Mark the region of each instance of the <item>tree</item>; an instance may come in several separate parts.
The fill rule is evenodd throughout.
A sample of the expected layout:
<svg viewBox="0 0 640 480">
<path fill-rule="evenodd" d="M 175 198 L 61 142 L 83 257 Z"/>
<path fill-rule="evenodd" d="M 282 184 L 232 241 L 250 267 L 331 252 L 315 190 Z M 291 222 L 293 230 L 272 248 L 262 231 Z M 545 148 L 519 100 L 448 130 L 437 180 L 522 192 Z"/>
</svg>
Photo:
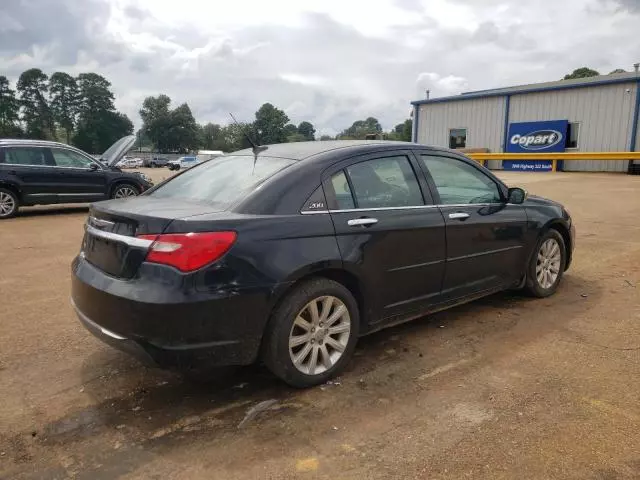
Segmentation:
<svg viewBox="0 0 640 480">
<path fill-rule="evenodd" d="M 163 152 L 179 152 L 183 153 L 196 149 L 202 142 L 202 131 L 196 122 L 188 105 L 185 103 L 174 109 L 170 109 L 171 99 L 166 95 L 162 94 L 155 97 L 146 97 L 139 112 L 143 122 L 143 130 L 158 151 Z"/>
<path fill-rule="evenodd" d="M 83 73 L 78 76 L 77 81 L 79 92 L 77 126 L 73 138 L 73 142 L 77 147 L 92 153 L 99 153 L 104 151 L 120 137 L 132 134 L 133 130 L 133 124 L 127 116 L 115 111 L 114 96 L 110 89 L 111 85 L 107 79 L 95 73 Z"/>
<path fill-rule="evenodd" d="M 344 130 L 339 136 L 340 138 L 363 139 L 365 138 L 367 134 L 377 134 L 382 132 L 382 127 L 377 119 L 373 117 L 369 117 L 365 120 L 359 120 L 354 122 L 351 127 Z"/>
<path fill-rule="evenodd" d="M 626 73 L 627 73 L 626 70 L 619 68 L 617 68 L 610 72 L 609 75 L 613 74 Z"/>
<path fill-rule="evenodd" d="M 49 78 L 49 89 L 52 113 L 54 121 L 65 131 L 66 143 L 70 142 L 72 132 L 75 126 L 78 110 L 79 92 L 78 85 L 75 79 L 65 72 L 56 72 Z"/>
<path fill-rule="evenodd" d="M 20 101 L 22 108 L 22 120 L 24 121 L 26 129 L 26 135 L 31 138 L 40 139 L 44 139 L 51 138 L 54 134 L 54 126 L 53 117 L 46 98 L 48 77 L 39 68 L 33 68 L 23 72 L 20 76 L 17 85 L 17 89 L 20 95 Z"/>
<path fill-rule="evenodd" d="M 170 112 L 169 118 L 168 141 L 170 150 L 182 153 L 187 153 L 188 151 L 197 149 L 198 143 L 198 127 L 196 122 L 188 105 L 185 103 Z"/>
<path fill-rule="evenodd" d="M 315 141 L 315 129 L 313 125 L 308 121 L 304 121 L 299 124 L 297 129 L 297 133 L 301 135 L 308 141 Z"/>
<path fill-rule="evenodd" d="M 212 123 L 206 123 L 208 124 L 198 126 L 198 143 L 201 148 L 207 150 L 221 150 L 225 151 L 223 147 L 225 146 L 222 129 L 220 125 Z"/>
<path fill-rule="evenodd" d="M 222 134 L 224 141 L 225 148 L 220 149 L 226 152 L 231 152 L 245 148 L 252 147 L 246 136 L 253 134 L 253 124 L 243 123 L 232 123 L 222 128 Z"/>
<path fill-rule="evenodd" d="M 394 140 L 410 142 L 412 139 L 412 119 L 408 119 L 401 123 L 395 126 L 391 136 Z"/>
<path fill-rule="evenodd" d="M 162 94 L 155 97 L 148 97 L 143 101 L 143 105 L 139 112 L 143 122 L 143 130 L 149 138 L 156 149 L 161 152 L 168 152 L 168 135 L 171 121 L 169 107 L 172 100 L 166 95 Z"/>
<path fill-rule="evenodd" d="M 298 129 L 294 124 L 288 123 L 290 124 L 285 125 L 284 129 L 286 137 L 288 138 L 290 136 L 294 135 L 298 133 Z"/>
<path fill-rule="evenodd" d="M 8 80 L 5 76 L 0 76 L 0 137 L 21 137 L 22 131 L 18 124 L 19 120 L 19 103 L 15 95 L 15 91 L 10 88 L 10 84 Z"/>
<path fill-rule="evenodd" d="M 295 133 L 293 134 L 288 136 L 287 138 L 287 142 L 289 143 L 300 142 L 304 142 L 309 140 L 302 134 L 300 133 Z"/>
<path fill-rule="evenodd" d="M 591 69 L 587 67 L 582 67 L 577 69 L 576 69 L 571 73 L 564 76 L 564 80 L 584 78 L 596 76 L 601 75 L 598 71 Z"/>
<path fill-rule="evenodd" d="M 283 143 L 287 141 L 285 130 L 285 126 L 289 120 L 285 112 L 275 107 L 269 103 L 264 103 L 255 114 L 254 130 L 257 135 L 258 142 L 262 145 L 267 144 Z"/>
</svg>

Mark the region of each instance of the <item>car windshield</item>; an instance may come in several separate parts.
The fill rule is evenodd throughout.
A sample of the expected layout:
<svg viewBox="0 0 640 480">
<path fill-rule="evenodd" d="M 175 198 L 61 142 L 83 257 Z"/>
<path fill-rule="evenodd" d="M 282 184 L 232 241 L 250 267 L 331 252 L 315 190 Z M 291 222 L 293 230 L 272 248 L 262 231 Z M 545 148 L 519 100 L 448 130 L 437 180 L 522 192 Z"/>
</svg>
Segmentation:
<svg viewBox="0 0 640 480">
<path fill-rule="evenodd" d="M 254 156 L 225 156 L 198 165 L 169 181 L 152 192 L 150 196 L 161 198 L 173 198 L 196 202 L 213 204 L 225 207 L 235 202 L 256 186 L 287 166 L 291 165 L 295 161 L 288 159 L 269 157 L 259 157 L 254 165 Z"/>
</svg>

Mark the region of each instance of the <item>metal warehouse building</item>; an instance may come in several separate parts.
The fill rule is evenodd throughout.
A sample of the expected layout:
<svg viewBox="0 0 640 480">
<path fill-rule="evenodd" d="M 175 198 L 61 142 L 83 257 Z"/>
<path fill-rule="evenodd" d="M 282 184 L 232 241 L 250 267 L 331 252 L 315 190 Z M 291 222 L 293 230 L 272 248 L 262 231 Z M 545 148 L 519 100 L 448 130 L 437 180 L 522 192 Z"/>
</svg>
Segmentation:
<svg viewBox="0 0 640 480">
<path fill-rule="evenodd" d="M 523 153 L 572 151 L 585 152 L 640 151 L 640 135 L 638 121 L 640 106 L 640 76 L 637 72 L 601 76 L 463 93 L 456 96 L 427 99 L 413 102 L 413 140 L 419 143 L 461 149 L 485 149 L 490 152 L 519 152 Z M 562 169 L 566 171 L 612 171 L 627 172 L 629 160 L 605 161 L 576 160 L 564 163 Z M 517 162 L 489 161 L 489 168 L 520 169 Z"/>
</svg>

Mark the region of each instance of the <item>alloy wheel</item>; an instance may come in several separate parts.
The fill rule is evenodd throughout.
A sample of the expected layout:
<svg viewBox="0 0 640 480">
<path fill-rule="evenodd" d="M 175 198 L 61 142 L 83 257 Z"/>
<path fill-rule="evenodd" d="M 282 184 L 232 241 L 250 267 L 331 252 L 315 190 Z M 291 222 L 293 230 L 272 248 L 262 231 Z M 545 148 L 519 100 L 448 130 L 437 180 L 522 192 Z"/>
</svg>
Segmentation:
<svg viewBox="0 0 640 480">
<path fill-rule="evenodd" d="M 124 198 L 128 197 L 135 196 L 137 195 L 137 191 L 132 187 L 128 186 L 122 186 L 117 189 L 115 193 L 114 198 Z"/>
<path fill-rule="evenodd" d="M 547 289 L 552 287 L 556 281 L 560 273 L 561 260 L 562 260 L 561 248 L 557 241 L 553 238 L 548 238 L 541 246 L 538 252 L 536 267 L 536 275 L 538 283 L 542 288 Z"/>
<path fill-rule="evenodd" d="M 311 301 L 297 314 L 289 335 L 289 352 L 291 360 L 298 371 L 308 375 L 315 375 L 323 373 L 332 368 L 339 360 L 347 347 L 351 331 L 351 320 L 349 312 L 345 304 L 335 296 L 322 296 Z"/>
<path fill-rule="evenodd" d="M 9 194 L 5 192 L 0 192 L 0 216 L 5 217 L 3 216 L 8 216 L 12 214 L 16 207 L 16 203 L 14 198 Z"/>
</svg>

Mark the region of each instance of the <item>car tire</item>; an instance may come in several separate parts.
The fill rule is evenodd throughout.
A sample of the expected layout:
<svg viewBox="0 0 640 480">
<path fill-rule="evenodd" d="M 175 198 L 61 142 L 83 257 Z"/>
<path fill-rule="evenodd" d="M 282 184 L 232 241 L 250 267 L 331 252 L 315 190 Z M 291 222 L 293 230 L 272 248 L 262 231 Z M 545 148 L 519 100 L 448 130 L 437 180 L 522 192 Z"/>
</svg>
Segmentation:
<svg viewBox="0 0 640 480">
<path fill-rule="evenodd" d="M 339 374 L 348 363 L 353 354 L 358 337 L 360 320 L 358 305 L 350 291 L 340 283 L 324 278 L 317 278 L 305 282 L 294 288 L 280 303 L 271 316 L 263 341 L 262 359 L 271 372 L 291 386 L 299 388 L 305 388 L 323 383 Z M 313 303 L 317 309 L 314 315 Z"/>
<path fill-rule="evenodd" d="M 138 187 L 130 183 L 120 183 L 115 186 L 112 191 L 111 198 L 114 199 L 125 198 L 139 195 L 140 192 Z"/>
<path fill-rule="evenodd" d="M 19 207 L 19 200 L 18 196 L 14 191 L 4 188 L 0 188 L 0 219 L 6 219 L 15 216 L 18 211 Z"/>
<path fill-rule="evenodd" d="M 525 290 L 531 295 L 535 297 L 542 298 L 547 297 L 555 293 L 562 278 L 565 269 L 566 261 L 566 248 L 564 240 L 561 234 L 556 229 L 548 229 L 541 237 L 538 241 L 531 257 L 527 271 L 527 277 L 525 285 Z"/>
</svg>

